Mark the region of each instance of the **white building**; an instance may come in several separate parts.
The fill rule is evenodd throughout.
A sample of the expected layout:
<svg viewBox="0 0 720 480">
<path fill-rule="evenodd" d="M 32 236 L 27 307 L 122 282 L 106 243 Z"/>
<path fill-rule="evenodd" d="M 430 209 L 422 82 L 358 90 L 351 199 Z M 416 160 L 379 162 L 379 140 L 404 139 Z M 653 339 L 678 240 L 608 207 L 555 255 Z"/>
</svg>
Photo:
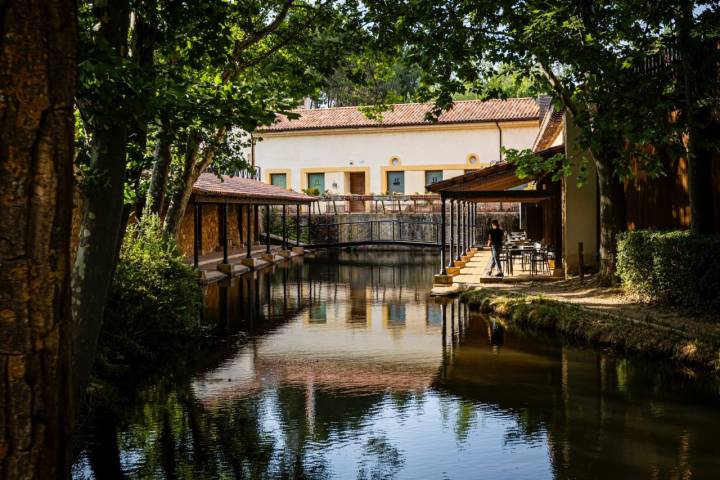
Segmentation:
<svg viewBox="0 0 720 480">
<path fill-rule="evenodd" d="M 282 115 L 275 124 L 257 130 L 253 163 L 262 169 L 262 175 L 265 182 L 300 191 L 307 188 L 317 188 L 320 193 L 343 194 L 426 193 L 425 185 L 486 166 L 502 159 L 500 148 L 532 148 L 538 133 L 542 108 L 534 98 L 516 98 L 504 100 L 458 101 L 451 110 L 442 114 L 436 123 L 426 121 L 426 115 L 432 104 L 398 104 L 390 111 L 384 113 L 381 121 L 369 119 L 356 107 L 295 110 L 299 118 L 290 120 Z"/>
</svg>

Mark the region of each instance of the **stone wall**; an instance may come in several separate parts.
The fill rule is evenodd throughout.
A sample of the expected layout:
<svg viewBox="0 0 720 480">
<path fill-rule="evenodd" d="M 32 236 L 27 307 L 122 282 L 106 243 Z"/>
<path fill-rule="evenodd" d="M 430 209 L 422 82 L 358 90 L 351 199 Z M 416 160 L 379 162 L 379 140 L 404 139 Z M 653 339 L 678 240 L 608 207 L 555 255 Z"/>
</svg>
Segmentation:
<svg viewBox="0 0 720 480">
<path fill-rule="evenodd" d="M 202 228 L 201 255 L 222 251 L 220 223 L 222 204 L 205 204 L 201 205 Z M 247 209 L 251 209 L 251 229 L 254 230 L 254 214 L 252 206 L 243 206 L 231 203 L 228 207 L 228 244 L 230 249 L 244 249 L 247 232 Z M 194 205 L 190 204 L 186 211 L 181 224 L 178 239 L 178 246 L 180 250 L 186 257 L 191 258 L 193 254 L 194 232 Z M 256 237 L 256 232 L 251 231 L 252 236 Z M 240 220 L 239 214 L 243 214 Z"/>
<path fill-rule="evenodd" d="M 312 216 L 312 243 L 331 243 L 370 240 L 370 221 L 379 221 L 388 223 L 375 223 L 373 227 L 372 238 L 386 240 L 404 240 L 428 242 L 439 242 L 437 226 L 432 224 L 439 224 L 442 216 L 438 213 L 387 213 L 383 214 L 325 214 Z M 509 231 L 517 230 L 519 223 L 519 212 L 482 212 L 477 214 L 476 227 L 478 242 L 483 242 L 486 237 L 490 223 L 493 219 L 497 219 L 504 230 Z M 446 240 L 450 240 L 450 219 L 448 214 L 446 221 Z M 403 222 L 401 226 L 396 222 Z"/>
</svg>

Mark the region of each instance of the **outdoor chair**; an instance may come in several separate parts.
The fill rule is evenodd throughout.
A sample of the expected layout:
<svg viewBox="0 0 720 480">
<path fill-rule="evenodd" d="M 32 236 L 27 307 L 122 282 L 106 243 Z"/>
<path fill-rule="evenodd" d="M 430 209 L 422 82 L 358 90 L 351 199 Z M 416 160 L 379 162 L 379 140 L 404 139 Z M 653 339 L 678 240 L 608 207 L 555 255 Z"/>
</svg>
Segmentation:
<svg viewBox="0 0 720 480">
<path fill-rule="evenodd" d="M 533 250 L 531 255 L 530 264 L 531 275 L 537 275 L 540 271 L 545 272 L 549 272 L 549 258 L 547 249 L 540 247 Z"/>
<path fill-rule="evenodd" d="M 507 275 L 512 275 L 512 268 L 511 257 L 507 249 L 503 249 L 499 254 L 499 260 L 503 270 Z"/>
<path fill-rule="evenodd" d="M 523 245 L 520 250 L 521 262 L 521 266 L 523 271 L 527 271 L 526 264 L 529 268 L 532 260 L 532 255 L 534 251 L 533 247 L 529 245 Z"/>
</svg>

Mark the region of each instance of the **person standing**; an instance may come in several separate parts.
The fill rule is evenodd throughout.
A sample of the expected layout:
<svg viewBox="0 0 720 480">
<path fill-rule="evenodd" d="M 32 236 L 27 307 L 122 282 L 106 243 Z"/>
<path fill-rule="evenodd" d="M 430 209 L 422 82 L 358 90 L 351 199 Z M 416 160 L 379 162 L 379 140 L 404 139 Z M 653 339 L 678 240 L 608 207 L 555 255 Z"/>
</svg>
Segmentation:
<svg viewBox="0 0 720 480">
<path fill-rule="evenodd" d="M 494 267 L 497 266 L 498 272 L 495 277 L 504 277 L 500 260 L 500 253 L 502 249 L 504 231 L 500 228 L 498 220 L 494 219 L 491 223 L 491 228 L 488 235 L 487 241 L 487 245 L 491 247 L 492 260 L 490 269 L 487 273 L 487 276 L 491 276 Z"/>
</svg>

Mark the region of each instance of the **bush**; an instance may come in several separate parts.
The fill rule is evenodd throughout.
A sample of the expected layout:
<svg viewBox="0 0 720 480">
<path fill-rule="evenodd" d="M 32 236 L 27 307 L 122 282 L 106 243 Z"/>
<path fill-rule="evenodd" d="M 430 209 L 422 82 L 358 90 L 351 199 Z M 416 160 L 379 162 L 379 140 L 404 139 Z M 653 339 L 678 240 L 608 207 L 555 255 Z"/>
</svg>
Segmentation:
<svg viewBox="0 0 720 480">
<path fill-rule="evenodd" d="M 163 234 L 160 219 L 148 212 L 144 214 L 138 225 L 130 225 L 123 242 L 106 309 L 100 343 L 99 359 L 106 367 L 119 366 L 149 366 L 143 363 L 174 351 L 180 346 L 203 333 L 200 318 L 202 303 L 202 295 L 194 268 L 185 262 L 174 241 Z"/>
<path fill-rule="evenodd" d="M 671 305 L 698 307 L 712 309 L 720 307 L 720 236 L 695 236 L 685 231 L 663 232 L 637 231 L 623 233 L 618 240 L 618 255 L 617 262 L 618 274 L 625 289 L 651 300 Z"/>
</svg>

